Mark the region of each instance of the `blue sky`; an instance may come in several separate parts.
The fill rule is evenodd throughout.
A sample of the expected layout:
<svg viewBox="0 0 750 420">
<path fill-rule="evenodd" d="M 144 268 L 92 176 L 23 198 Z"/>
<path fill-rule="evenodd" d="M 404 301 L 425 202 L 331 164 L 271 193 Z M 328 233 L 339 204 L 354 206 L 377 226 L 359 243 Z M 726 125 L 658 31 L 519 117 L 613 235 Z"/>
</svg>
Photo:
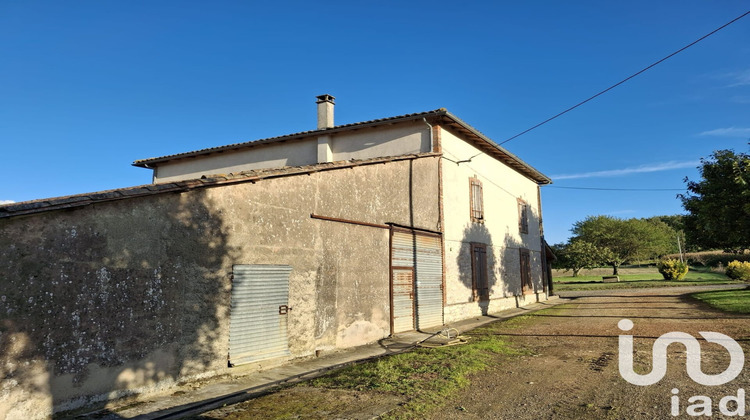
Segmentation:
<svg viewBox="0 0 750 420">
<path fill-rule="evenodd" d="M 0 201 L 21 201 L 150 183 L 150 171 L 130 166 L 134 160 L 307 130 L 316 128 L 314 96 L 327 92 L 337 97 L 336 124 L 342 124 L 444 107 L 499 143 L 626 77 L 749 10 L 747 1 L 438 2 L 302 2 L 84 1 L 70 2 L 0 1 L 0 142 L 3 156 Z M 684 177 L 697 178 L 698 159 L 724 147 L 747 152 L 750 135 L 750 17 L 746 17 L 693 47 L 576 110 L 504 145 L 511 151 L 556 181 L 542 190 L 547 239 L 552 243 L 566 240 L 572 223 L 589 215 L 606 214 L 625 218 L 682 213 L 676 191 L 626 192 L 563 189 L 558 187 L 684 189 Z"/>
</svg>

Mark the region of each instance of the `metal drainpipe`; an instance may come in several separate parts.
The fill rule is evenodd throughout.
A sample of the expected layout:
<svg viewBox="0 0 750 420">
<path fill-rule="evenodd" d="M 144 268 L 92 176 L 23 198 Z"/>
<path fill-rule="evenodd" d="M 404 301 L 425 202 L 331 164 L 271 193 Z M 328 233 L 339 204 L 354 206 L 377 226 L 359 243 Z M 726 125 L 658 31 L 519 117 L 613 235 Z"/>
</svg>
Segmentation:
<svg viewBox="0 0 750 420">
<path fill-rule="evenodd" d="M 409 175 L 410 223 L 412 228 L 414 227 L 413 204 L 413 199 L 412 195 L 413 187 L 413 160 L 410 161 Z M 412 229 L 413 253 L 414 280 L 413 289 L 416 292 L 419 274 L 418 273 L 416 235 Z M 416 297 L 414 304 L 416 312 L 415 315 L 414 320 L 416 324 L 416 330 L 422 332 L 419 327 L 419 295 L 415 293 Z M 430 145 L 431 147 L 430 152 L 434 152 L 434 147 L 433 128 L 423 116 L 423 122 L 429 127 Z"/>
<path fill-rule="evenodd" d="M 426 118 L 423 116 L 423 121 L 429 128 L 429 132 L 431 147 L 431 152 L 435 152 L 435 148 L 433 132 L 433 126 L 427 122 Z M 439 194 L 438 210 L 439 218 L 439 230 L 442 231 L 443 227 L 443 218 L 441 205 L 440 200 L 442 200 L 442 194 Z M 438 182 L 442 184 L 442 179 L 441 170 L 442 166 L 440 166 L 442 157 L 438 160 L 438 172 L 439 170 Z M 441 184 L 438 188 L 442 188 Z M 440 155 L 442 156 L 442 150 Z"/>
<path fill-rule="evenodd" d="M 426 118 L 423 117 L 423 121 L 429 128 L 430 142 L 431 146 L 431 150 L 429 151 L 433 152 L 435 149 L 433 134 L 433 126 L 428 123 L 426 119 Z"/>
<path fill-rule="evenodd" d="M 152 184 L 155 184 L 156 182 L 156 167 L 151 167 L 146 163 L 145 165 L 144 163 L 144 167 L 148 169 L 152 169 Z"/>
</svg>

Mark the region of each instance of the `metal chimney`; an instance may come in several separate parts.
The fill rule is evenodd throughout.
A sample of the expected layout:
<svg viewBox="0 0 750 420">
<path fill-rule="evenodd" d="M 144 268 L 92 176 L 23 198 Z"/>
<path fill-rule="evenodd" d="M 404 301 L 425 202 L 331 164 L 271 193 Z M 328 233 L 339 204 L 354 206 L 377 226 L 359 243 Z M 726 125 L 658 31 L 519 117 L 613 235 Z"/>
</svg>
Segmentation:
<svg viewBox="0 0 750 420">
<path fill-rule="evenodd" d="M 317 128 L 320 129 L 330 128 L 334 126 L 334 104 L 335 97 L 328 94 L 317 96 Z"/>
</svg>

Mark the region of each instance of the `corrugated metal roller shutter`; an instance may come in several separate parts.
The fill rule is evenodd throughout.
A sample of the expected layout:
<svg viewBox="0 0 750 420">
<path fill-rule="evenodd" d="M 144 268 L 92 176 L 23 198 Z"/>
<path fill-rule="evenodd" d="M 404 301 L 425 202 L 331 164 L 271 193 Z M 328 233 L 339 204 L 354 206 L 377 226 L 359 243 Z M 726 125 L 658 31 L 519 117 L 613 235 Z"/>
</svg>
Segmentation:
<svg viewBox="0 0 750 420">
<path fill-rule="evenodd" d="M 391 265 L 394 267 L 414 267 L 415 243 L 413 235 L 410 233 L 399 231 L 394 231 L 392 238 L 392 258 Z"/>
<path fill-rule="evenodd" d="M 236 365 L 254 361 L 289 355 L 287 332 L 287 315 L 280 314 L 280 306 L 288 305 L 289 279 L 292 267 L 284 265 L 234 265 L 233 270 L 232 296 L 230 318 L 229 364 Z"/>
<path fill-rule="evenodd" d="M 410 291 L 416 302 L 416 327 L 422 329 L 443 325 L 442 255 L 442 248 L 439 236 L 398 230 L 394 230 L 392 238 L 392 263 L 393 269 L 392 278 L 394 282 L 394 332 L 406 331 L 407 324 L 411 323 L 409 330 L 414 328 L 413 319 L 406 319 L 405 314 L 407 303 L 403 298 L 406 285 L 403 280 L 402 268 L 413 268 L 413 274 L 416 284 L 412 283 Z M 414 302 L 410 301 L 408 306 L 413 308 Z M 397 316 L 396 312 L 403 315 Z"/>
<path fill-rule="evenodd" d="M 442 249 L 440 238 L 436 236 L 427 236 L 417 233 L 416 238 L 417 245 L 416 282 L 417 323 L 419 330 L 443 325 L 442 256 Z"/>
</svg>

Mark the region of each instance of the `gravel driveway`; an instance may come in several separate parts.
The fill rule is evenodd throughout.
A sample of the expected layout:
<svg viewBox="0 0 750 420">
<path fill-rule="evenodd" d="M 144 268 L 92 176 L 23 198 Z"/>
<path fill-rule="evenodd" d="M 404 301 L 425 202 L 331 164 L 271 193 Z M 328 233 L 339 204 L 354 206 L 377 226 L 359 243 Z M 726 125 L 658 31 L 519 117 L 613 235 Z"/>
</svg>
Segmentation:
<svg viewBox="0 0 750 420">
<path fill-rule="evenodd" d="M 651 372 L 652 347 L 656 338 L 667 332 L 680 331 L 699 337 L 698 331 L 713 331 L 725 334 L 739 342 L 746 355 L 750 355 L 750 316 L 734 315 L 714 310 L 689 298 L 686 293 L 707 289 L 703 287 L 649 289 L 572 292 L 563 293 L 567 303 L 511 321 L 494 324 L 496 333 L 508 338 L 510 342 L 529 351 L 529 355 L 504 361 L 474 377 L 470 386 L 446 402 L 443 408 L 430 417 L 436 419 L 540 419 L 551 418 L 572 419 L 591 418 L 644 419 L 671 418 L 673 388 L 678 390 L 680 418 L 690 418 L 685 411 L 695 402 L 687 402 L 690 397 L 698 395 L 710 397 L 712 418 L 724 418 L 719 411 L 720 400 L 727 395 L 737 396 L 739 388 L 749 388 L 750 364 L 746 366 L 739 376 L 727 384 L 715 386 L 703 386 L 692 381 L 685 369 L 686 350 L 681 344 L 669 345 L 667 374 L 660 382 L 649 386 L 635 386 L 623 380 L 618 371 L 618 334 L 626 334 L 617 327 L 621 319 L 630 319 L 635 325 L 628 333 L 634 335 L 635 371 L 641 374 Z M 701 340 L 702 369 L 707 375 L 723 372 L 729 364 L 729 354 L 721 346 Z M 732 411 L 737 406 L 730 402 L 725 409 Z M 694 411 L 704 412 L 708 407 L 693 407 Z M 724 288 L 718 285 L 708 289 Z"/>
</svg>

